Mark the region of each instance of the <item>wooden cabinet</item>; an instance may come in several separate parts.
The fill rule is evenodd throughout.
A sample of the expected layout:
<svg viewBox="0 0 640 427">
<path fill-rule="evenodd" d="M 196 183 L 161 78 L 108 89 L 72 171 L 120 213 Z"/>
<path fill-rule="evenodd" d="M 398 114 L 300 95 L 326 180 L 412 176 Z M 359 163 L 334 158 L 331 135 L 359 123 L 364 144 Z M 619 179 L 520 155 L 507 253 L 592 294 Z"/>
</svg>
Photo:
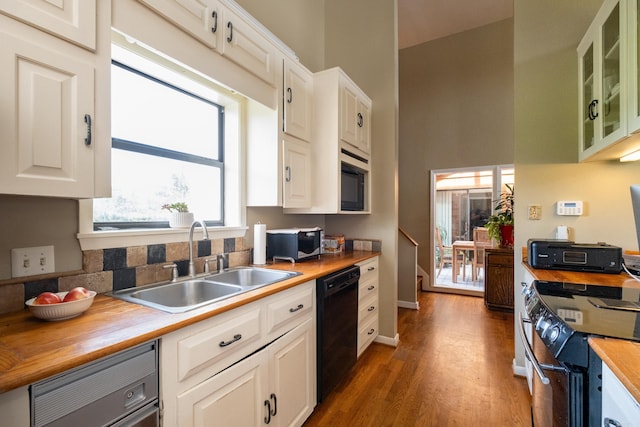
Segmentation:
<svg viewBox="0 0 640 427">
<path fill-rule="evenodd" d="M 358 309 L 358 335 L 357 342 L 358 350 L 357 355 L 360 356 L 375 339 L 379 332 L 379 287 L 378 256 L 371 259 L 357 264 L 360 268 L 360 274 L 358 298 L 359 298 Z"/>
<path fill-rule="evenodd" d="M 340 84 L 340 139 L 363 153 L 370 154 L 370 121 L 371 101 L 354 83 L 347 79 L 341 79 Z"/>
<path fill-rule="evenodd" d="M 578 47 L 579 75 L 579 161 L 616 159 L 640 149 L 640 57 L 638 50 L 640 35 L 638 20 L 639 0 L 605 0 L 598 13 Z"/>
<path fill-rule="evenodd" d="M 308 143 L 289 137 L 284 137 L 283 142 L 283 163 L 284 167 L 283 176 L 283 208 L 305 208 L 310 207 L 311 201 L 311 150 Z"/>
<path fill-rule="evenodd" d="M 28 25 L 0 15 L 0 53 L 2 60 L 0 67 L 0 90 L 4 94 L 0 103 L 3 113 L 0 118 L 4 141 L 0 150 L 0 193 L 80 198 L 110 195 L 110 126 L 109 122 L 110 2 L 100 2 L 97 13 L 95 1 L 61 2 L 59 8 L 40 2 L 3 2 L 2 12 L 34 25 Z M 99 31 L 101 43 L 98 47 L 95 40 Z M 80 24 L 75 21 L 84 17 L 88 22 Z"/>
<path fill-rule="evenodd" d="M 313 74 L 305 67 L 301 64 L 287 57 L 283 61 L 283 116 L 282 120 L 284 132 L 301 140 L 310 142 L 312 134 L 312 111 L 313 89 Z"/>
<path fill-rule="evenodd" d="M 633 397 L 607 365 L 603 362 L 602 367 L 602 425 L 606 427 L 629 427 L 637 425 L 640 415 L 640 404 Z"/>
<path fill-rule="evenodd" d="M 485 305 L 491 309 L 507 310 L 512 311 L 514 307 L 514 256 L 513 249 L 491 248 L 485 250 Z"/>
<path fill-rule="evenodd" d="M 96 47 L 96 0 L 68 0 L 55 2 L 44 0 L 13 0 L 0 2 L 0 12 L 33 26 L 53 35 L 93 51 Z"/>
<path fill-rule="evenodd" d="M 312 193 L 311 207 L 306 209 L 287 209 L 286 213 L 351 214 L 369 214 L 371 206 L 371 180 L 370 129 L 371 101 L 340 68 L 336 67 L 313 74 L 314 75 L 312 142 L 311 146 L 312 170 Z M 341 175 L 343 162 L 363 174 L 364 209 L 360 211 L 341 210 Z"/>
<path fill-rule="evenodd" d="M 214 420 L 221 425 L 259 426 L 268 421 L 270 425 L 285 426 L 300 426 L 312 412 L 316 402 L 315 333 L 315 280 L 305 283 L 182 329 L 161 338 L 161 392 L 164 410 L 163 426 L 206 426 Z"/>
<path fill-rule="evenodd" d="M 234 9 L 216 0 L 139 0 L 167 20 L 171 22 L 193 37 L 227 58 L 272 86 L 276 87 L 276 62 L 277 48 L 245 19 L 246 14 L 238 8 Z"/>
</svg>

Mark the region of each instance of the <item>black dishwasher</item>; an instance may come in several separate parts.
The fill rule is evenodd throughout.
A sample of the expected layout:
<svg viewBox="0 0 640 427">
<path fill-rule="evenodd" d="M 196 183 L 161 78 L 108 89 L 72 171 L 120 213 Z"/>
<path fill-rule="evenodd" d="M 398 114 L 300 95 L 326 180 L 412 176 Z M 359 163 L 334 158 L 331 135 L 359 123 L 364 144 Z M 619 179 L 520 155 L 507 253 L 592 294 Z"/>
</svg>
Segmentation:
<svg viewBox="0 0 640 427">
<path fill-rule="evenodd" d="M 317 378 L 317 392 L 318 402 L 322 401 L 328 394 L 345 376 L 356 363 L 357 355 L 358 309 L 358 282 L 360 275 L 360 270 L 358 266 L 352 266 L 345 269 L 317 279 Z"/>
</svg>

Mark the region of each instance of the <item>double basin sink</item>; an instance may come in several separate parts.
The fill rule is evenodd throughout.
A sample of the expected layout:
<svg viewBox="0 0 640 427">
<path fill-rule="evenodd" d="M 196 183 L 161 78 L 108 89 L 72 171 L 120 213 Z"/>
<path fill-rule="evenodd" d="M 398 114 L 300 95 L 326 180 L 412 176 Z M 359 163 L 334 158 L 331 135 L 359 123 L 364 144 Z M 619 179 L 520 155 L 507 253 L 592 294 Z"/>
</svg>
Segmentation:
<svg viewBox="0 0 640 427">
<path fill-rule="evenodd" d="M 271 284 L 297 276 L 302 273 L 250 267 L 239 267 L 204 276 L 178 281 L 121 290 L 113 292 L 111 296 L 127 301 L 143 305 L 172 313 L 184 312 Z"/>
</svg>

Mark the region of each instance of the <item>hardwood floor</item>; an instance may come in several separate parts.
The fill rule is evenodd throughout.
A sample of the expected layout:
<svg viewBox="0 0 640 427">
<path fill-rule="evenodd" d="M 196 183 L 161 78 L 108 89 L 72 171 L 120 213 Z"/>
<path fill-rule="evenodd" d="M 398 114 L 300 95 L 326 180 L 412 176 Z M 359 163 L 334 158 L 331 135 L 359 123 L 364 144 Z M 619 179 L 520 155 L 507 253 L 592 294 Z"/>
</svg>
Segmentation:
<svg viewBox="0 0 640 427">
<path fill-rule="evenodd" d="M 304 426 L 353 426 L 501 426 L 530 426 L 529 394 L 526 379 L 512 375 L 512 362 L 514 354 L 513 333 L 513 314 L 492 311 L 485 308 L 483 298 L 446 294 L 420 292 L 419 296 L 420 310 L 399 309 L 398 322 L 400 345 L 396 348 L 375 343 L 365 352 L 347 378 L 315 410 Z"/>
</svg>

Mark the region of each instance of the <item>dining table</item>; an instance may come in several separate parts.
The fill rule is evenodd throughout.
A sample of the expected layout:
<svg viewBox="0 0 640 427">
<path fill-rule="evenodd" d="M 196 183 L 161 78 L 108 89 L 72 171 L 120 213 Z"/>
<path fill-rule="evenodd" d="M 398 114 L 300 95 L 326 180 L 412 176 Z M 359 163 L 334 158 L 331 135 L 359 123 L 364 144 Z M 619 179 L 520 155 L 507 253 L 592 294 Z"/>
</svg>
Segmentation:
<svg viewBox="0 0 640 427">
<path fill-rule="evenodd" d="M 475 247 L 473 241 L 461 240 L 457 240 L 452 243 L 453 266 L 452 279 L 452 283 L 457 283 L 457 279 L 459 270 L 459 258 L 458 254 L 462 252 L 462 280 L 464 281 L 466 278 L 466 264 L 467 254 L 472 253 L 468 256 L 473 256 L 472 252 L 473 252 Z"/>
</svg>

